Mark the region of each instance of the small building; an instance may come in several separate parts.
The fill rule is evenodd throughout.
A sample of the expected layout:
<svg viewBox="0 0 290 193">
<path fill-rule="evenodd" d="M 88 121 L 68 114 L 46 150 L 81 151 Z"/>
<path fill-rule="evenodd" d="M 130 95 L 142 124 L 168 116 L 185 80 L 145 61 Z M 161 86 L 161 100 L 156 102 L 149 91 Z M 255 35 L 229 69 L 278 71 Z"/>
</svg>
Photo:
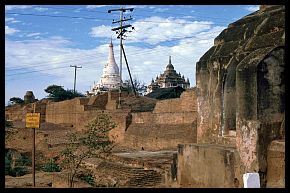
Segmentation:
<svg viewBox="0 0 290 193">
<path fill-rule="evenodd" d="M 155 78 L 155 82 L 152 78 L 152 81 L 150 85 L 148 85 L 147 89 L 146 94 L 148 94 L 155 90 L 159 88 L 167 88 L 180 86 L 181 88 L 186 89 L 190 87 L 190 83 L 188 77 L 185 81 L 184 75 L 181 75 L 180 72 L 178 74 L 176 71 L 174 68 L 174 67 L 171 62 L 171 56 L 169 56 L 169 63 L 166 67 L 166 70 L 161 74 Z"/>
<path fill-rule="evenodd" d="M 106 65 L 104 66 L 103 73 L 100 79 L 97 84 L 93 85 L 93 88 L 89 91 L 86 93 L 89 95 L 97 95 L 97 94 L 111 90 L 118 89 L 120 84 L 120 78 L 119 69 L 116 63 L 114 56 L 112 40 L 111 41 L 109 45 L 109 52 L 108 61 Z"/>
</svg>

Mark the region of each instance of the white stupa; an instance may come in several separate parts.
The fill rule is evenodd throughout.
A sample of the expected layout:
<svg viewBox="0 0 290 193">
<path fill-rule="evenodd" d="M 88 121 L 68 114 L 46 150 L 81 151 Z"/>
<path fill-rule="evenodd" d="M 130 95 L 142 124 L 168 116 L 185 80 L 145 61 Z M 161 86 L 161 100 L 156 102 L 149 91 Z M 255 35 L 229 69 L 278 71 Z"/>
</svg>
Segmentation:
<svg viewBox="0 0 290 193">
<path fill-rule="evenodd" d="M 119 69 L 116 63 L 114 56 L 112 40 L 111 41 L 109 45 L 109 52 L 108 61 L 106 65 L 104 66 L 103 73 L 100 79 L 97 84 L 94 85 L 91 91 L 88 92 L 89 95 L 94 95 L 98 94 L 102 92 L 108 91 L 114 89 L 118 89 L 120 84 L 120 78 Z"/>
</svg>

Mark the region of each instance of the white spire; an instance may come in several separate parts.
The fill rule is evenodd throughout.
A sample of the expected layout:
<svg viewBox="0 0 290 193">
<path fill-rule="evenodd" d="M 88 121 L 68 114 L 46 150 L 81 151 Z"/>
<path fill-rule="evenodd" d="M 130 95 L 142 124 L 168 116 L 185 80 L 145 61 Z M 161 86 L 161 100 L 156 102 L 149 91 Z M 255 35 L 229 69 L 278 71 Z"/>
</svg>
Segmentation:
<svg viewBox="0 0 290 193">
<path fill-rule="evenodd" d="M 109 45 L 109 52 L 108 61 L 107 65 L 108 63 L 107 67 L 110 66 L 116 66 L 117 70 L 118 68 L 118 67 L 115 60 L 114 55 L 113 49 L 112 38 L 111 41 Z"/>
<path fill-rule="evenodd" d="M 104 67 L 102 76 L 101 77 L 99 81 L 94 87 L 99 88 L 104 88 L 108 90 L 115 88 L 119 85 L 120 80 L 119 69 L 117 64 L 116 63 L 114 56 L 112 40 L 112 38 L 109 44 L 109 51 L 108 60 Z M 96 92 L 94 92 L 96 95 L 97 90 Z"/>
</svg>

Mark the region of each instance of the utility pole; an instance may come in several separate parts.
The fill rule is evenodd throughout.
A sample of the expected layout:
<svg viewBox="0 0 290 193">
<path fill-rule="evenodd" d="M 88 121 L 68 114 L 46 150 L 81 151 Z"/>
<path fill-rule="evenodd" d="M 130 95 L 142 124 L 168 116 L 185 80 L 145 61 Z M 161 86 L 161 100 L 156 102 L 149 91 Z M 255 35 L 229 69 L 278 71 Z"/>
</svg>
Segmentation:
<svg viewBox="0 0 290 193">
<path fill-rule="evenodd" d="M 124 57 L 126 64 L 129 74 L 130 79 L 134 93 L 135 98 L 137 96 L 134 84 L 132 78 L 129 67 L 126 56 L 125 51 L 123 45 L 122 46 L 122 52 L 123 50 Z"/>
<path fill-rule="evenodd" d="M 76 72 L 77 68 L 82 68 L 82 66 L 79 67 L 75 65 L 70 65 L 70 67 L 74 67 L 75 69 L 74 82 L 74 92 L 75 94 L 76 82 Z"/>
<path fill-rule="evenodd" d="M 33 133 L 33 143 L 32 158 L 32 167 L 33 183 L 33 187 L 35 187 L 35 129 L 34 127 L 32 131 Z M 33 104 L 33 113 L 35 113 L 36 107 L 35 101 Z"/>
<path fill-rule="evenodd" d="M 112 31 L 116 31 L 116 34 L 118 34 L 117 38 L 121 39 L 120 40 L 120 73 L 120 79 L 119 92 L 119 96 L 118 109 L 122 108 L 121 107 L 121 97 L 122 79 L 122 52 L 123 36 L 127 37 L 123 34 L 125 34 L 125 32 L 132 32 L 125 29 L 129 27 L 132 27 L 133 30 L 135 28 L 130 25 L 123 25 L 123 22 L 126 21 L 132 20 L 131 15 L 129 19 L 123 18 L 123 12 L 130 11 L 132 12 L 135 9 L 133 8 L 125 8 L 121 7 L 120 9 L 114 9 L 108 10 L 108 13 L 110 13 L 113 11 L 120 11 L 120 19 L 119 21 L 115 21 L 113 20 L 112 24 L 119 23 L 120 23 L 120 27 L 114 28 L 113 27 Z"/>
</svg>

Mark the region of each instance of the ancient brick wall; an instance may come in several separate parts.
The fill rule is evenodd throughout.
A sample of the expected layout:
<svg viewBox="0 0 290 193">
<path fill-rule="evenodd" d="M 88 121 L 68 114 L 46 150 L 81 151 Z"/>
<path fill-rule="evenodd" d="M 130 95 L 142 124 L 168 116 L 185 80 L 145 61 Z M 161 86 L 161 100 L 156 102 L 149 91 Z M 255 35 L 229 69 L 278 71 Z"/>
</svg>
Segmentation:
<svg viewBox="0 0 290 193">
<path fill-rule="evenodd" d="M 126 124 L 126 117 L 128 113 L 127 111 L 121 111 L 117 110 L 113 111 L 102 110 L 106 104 L 100 103 L 107 101 L 105 98 L 108 95 L 100 95 L 92 99 L 86 98 L 77 98 L 60 102 L 51 103 L 47 105 L 46 110 L 46 122 L 57 124 L 67 124 L 75 129 L 80 130 L 86 129 L 86 124 L 94 118 L 101 113 L 106 113 L 110 115 L 112 119 L 117 125 L 115 132 L 122 130 L 125 130 Z M 88 102 L 91 102 L 91 105 L 87 105 Z M 118 137 L 123 137 L 119 135 Z M 96 100 L 100 99 L 100 101 Z"/>
<path fill-rule="evenodd" d="M 158 113 L 148 112 L 132 113 L 132 121 L 133 123 L 142 124 L 148 124 L 152 123 L 159 124 L 190 124 L 194 122 L 195 121 L 196 113 L 195 111 L 190 111 L 192 112 L 174 112 Z"/>
<path fill-rule="evenodd" d="M 6 107 L 5 110 L 5 118 L 13 121 L 23 121 L 25 117 L 25 113 L 26 114 L 23 110 L 23 109 L 24 108 L 19 105 L 13 105 L 15 106 Z"/>
<path fill-rule="evenodd" d="M 108 93 L 103 93 L 103 94 L 95 96 L 92 96 L 86 100 L 88 100 L 88 102 L 84 101 L 81 105 L 85 105 L 85 106 L 84 110 L 88 110 L 96 108 L 99 109 L 104 109 L 102 110 L 106 109 L 106 105 L 108 102 Z"/>
<path fill-rule="evenodd" d="M 160 101 L 157 102 L 156 105 L 154 109 L 154 113 L 158 113 L 177 112 L 185 112 L 194 111 L 196 108 L 196 102 L 195 89 L 191 89 L 186 91 L 181 94 L 180 98 L 164 100 Z"/>
<path fill-rule="evenodd" d="M 285 6 L 267 6 L 260 10 L 244 17 L 236 22 L 229 24 L 227 29 L 223 30 L 219 36 L 215 38 L 214 46 L 207 51 L 200 59 L 196 66 L 197 94 L 197 107 L 198 111 L 197 124 L 197 141 L 200 143 L 211 143 L 216 144 L 225 142 L 220 138 L 227 138 L 230 133 L 236 132 L 236 146 L 241 159 L 241 164 L 245 168 L 245 172 L 259 172 L 261 179 L 261 184 L 264 188 L 266 184 L 267 161 L 266 161 L 268 145 L 274 140 L 284 138 L 281 128 L 285 111 L 285 79 L 284 68 L 285 64 L 284 60 L 285 32 Z"/>
<path fill-rule="evenodd" d="M 154 110 L 155 113 L 172 112 L 176 111 L 177 112 L 183 111 L 182 110 L 180 98 L 175 98 L 177 99 L 171 99 L 160 101 L 157 102 L 155 107 Z"/>
<path fill-rule="evenodd" d="M 235 148 L 221 145 L 201 144 L 178 144 L 177 171 L 177 182 L 180 187 L 207 188 L 228 188 L 243 187 L 243 182 L 238 170 L 239 157 Z"/>
<path fill-rule="evenodd" d="M 230 130 L 238 130 L 236 124 L 236 116 L 239 108 L 248 109 L 248 111 L 255 112 L 255 105 L 255 101 L 259 99 L 253 95 L 252 99 L 247 99 L 250 103 L 241 104 L 238 100 L 237 93 L 244 93 L 246 98 L 251 93 L 251 89 L 258 90 L 255 84 L 259 83 L 255 75 L 258 69 L 257 65 L 274 49 L 285 44 L 285 14 L 283 6 L 270 6 L 263 10 L 249 15 L 229 25 L 219 36 L 215 38 L 215 45 L 202 56 L 196 66 L 197 88 L 198 128 L 198 141 L 203 143 L 218 143 L 218 136 L 224 136 L 228 135 Z M 241 82 L 245 87 L 238 85 L 240 79 L 235 78 L 239 76 L 245 77 Z M 277 69 L 276 73 L 284 70 Z M 245 88 L 244 92 L 239 88 Z M 278 92 L 283 93 L 283 91 Z"/>
<path fill-rule="evenodd" d="M 122 145 L 132 148 L 139 149 L 151 150 L 170 149 L 175 149 L 179 143 L 196 143 L 196 123 L 195 94 L 194 90 L 182 92 L 181 98 L 158 101 L 153 112 L 149 112 L 131 113 L 132 117 L 132 122 L 130 126 L 126 129 L 124 136 L 124 140 Z"/>
<path fill-rule="evenodd" d="M 63 123 L 70 124 L 75 127 L 75 126 L 77 122 L 77 117 L 81 115 L 84 111 L 84 107 L 82 104 L 81 106 L 78 98 L 75 98 L 75 99 L 58 102 L 53 102 L 47 105 L 46 110 L 46 122 L 50 123 L 59 124 Z"/>
<path fill-rule="evenodd" d="M 174 124 L 176 125 L 170 124 L 167 125 L 163 124 L 154 124 L 150 125 L 140 124 L 132 124 L 125 133 L 123 143 L 120 145 L 139 150 L 143 149 L 148 151 L 151 150 L 156 151 L 154 150 L 169 149 L 176 149 L 177 145 L 181 143 L 192 143 L 196 142 L 196 128 L 194 124 Z"/>
<path fill-rule="evenodd" d="M 269 146 L 267 156 L 267 165 L 268 163 L 267 172 L 267 188 L 285 188 L 285 141 L 283 140 L 274 140 Z"/>
<path fill-rule="evenodd" d="M 45 122 L 46 106 L 48 102 L 49 101 L 44 101 L 40 101 L 33 103 L 28 104 L 24 106 L 17 105 L 9 106 L 11 107 L 6 107 L 5 112 L 5 117 L 10 120 L 15 121 L 20 121 L 25 122 L 26 118 L 26 113 L 29 113 L 34 112 L 34 106 L 33 106 L 35 103 L 35 111 L 36 113 L 40 113 L 40 118 L 41 122 Z"/>
</svg>

